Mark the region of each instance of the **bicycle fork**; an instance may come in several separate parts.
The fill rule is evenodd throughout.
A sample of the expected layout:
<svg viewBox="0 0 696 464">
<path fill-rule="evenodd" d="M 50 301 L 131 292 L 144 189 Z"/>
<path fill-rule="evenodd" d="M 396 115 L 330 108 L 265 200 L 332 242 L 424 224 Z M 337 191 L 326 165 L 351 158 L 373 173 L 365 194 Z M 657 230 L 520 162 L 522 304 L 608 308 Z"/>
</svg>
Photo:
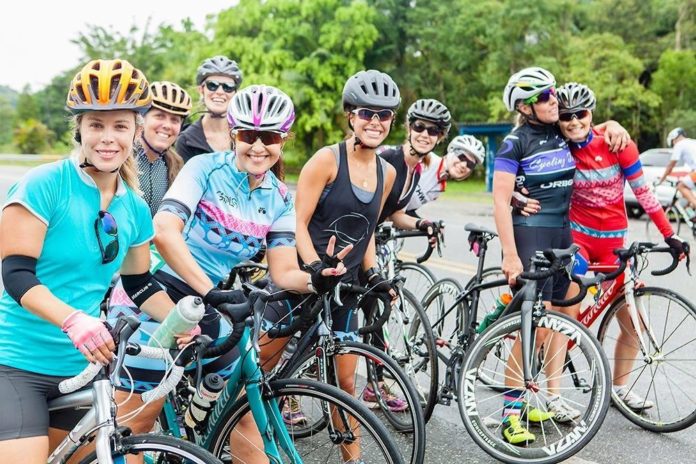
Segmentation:
<svg viewBox="0 0 696 464">
<path fill-rule="evenodd" d="M 645 309 L 641 300 L 638 304 L 634 294 L 635 286 L 635 277 L 627 268 L 626 273 L 625 296 L 627 308 L 633 328 L 637 337 L 642 354 L 646 363 L 650 364 L 658 358 L 662 357 L 661 349 L 658 345 L 655 335 L 651 326 L 648 322 Z M 642 327 L 645 327 L 649 341 L 654 346 L 656 351 L 655 355 L 650 354 L 649 346 L 646 343 L 643 333 Z"/>
</svg>

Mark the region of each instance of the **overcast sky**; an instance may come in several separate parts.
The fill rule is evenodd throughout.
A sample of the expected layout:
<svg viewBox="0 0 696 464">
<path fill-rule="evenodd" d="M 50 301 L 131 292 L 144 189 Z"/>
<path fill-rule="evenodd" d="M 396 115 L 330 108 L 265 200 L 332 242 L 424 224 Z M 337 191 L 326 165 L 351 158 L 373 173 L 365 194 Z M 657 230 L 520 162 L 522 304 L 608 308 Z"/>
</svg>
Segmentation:
<svg viewBox="0 0 696 464">
<path fill-rule="evenodd" d="M 216 13 L 235 4 L 235 0 L 114 0 L 110 1 L 90 0 L 48 0 L 35 1 L 19 0 L 6 4 L 0 24 L 0 85 L 8 85 L 19 92 L 28 83 L 34 91 L 47 84 L 57 74 L 78 64 L 81 57 L 79 48 L 70 42 L 89 24 L 106 27 L 112 26 L 119 32 L 126 33 L 133 24 L 144 26 L 148 18 L 151 17 L 151 32 L 159 23 L 167 23 L 178 27 L 182 19 L 189 17 L 200 31 L 204 25 L 207 15 Z"/>
</svg>

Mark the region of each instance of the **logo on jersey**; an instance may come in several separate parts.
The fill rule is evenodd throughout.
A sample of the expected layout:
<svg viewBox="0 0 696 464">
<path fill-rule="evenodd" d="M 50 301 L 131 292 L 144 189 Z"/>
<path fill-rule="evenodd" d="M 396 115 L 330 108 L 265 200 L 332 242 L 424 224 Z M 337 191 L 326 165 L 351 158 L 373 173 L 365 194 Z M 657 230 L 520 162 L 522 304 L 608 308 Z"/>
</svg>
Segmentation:
<svg viewBox="0 0 696 464">
<path fill-rule="evenodd" d="M 566 180 L 560 180 L 546 183 L 542 183 L 540 186 L 541 189 L 560 188 L 569 187 L 573 185 L 573 179 L 570 179 Z"/>
<path fill-rule="evenodd" d="M 238 200 L 234 197 L 232 197 L 225 193 L 219 190 L 217 192 L 218 200 L 234 208 L 238 208 Z"/>
<path fill-rule="evenodd" d="M 544 174 L 562 171 L 575 168 L 575 163 L 570 152 L 567 148 L 558 148 L 558 149 L 542 152 L 527 158 L 522 161 L 522 166 L 526 174 Z"/>
<path fill-rule="evenodd" d="M 258 213 L 262 214 L 266 214 L 266 209 L 263 207 L 259 207 L 258 209 Z"/>
</svg>

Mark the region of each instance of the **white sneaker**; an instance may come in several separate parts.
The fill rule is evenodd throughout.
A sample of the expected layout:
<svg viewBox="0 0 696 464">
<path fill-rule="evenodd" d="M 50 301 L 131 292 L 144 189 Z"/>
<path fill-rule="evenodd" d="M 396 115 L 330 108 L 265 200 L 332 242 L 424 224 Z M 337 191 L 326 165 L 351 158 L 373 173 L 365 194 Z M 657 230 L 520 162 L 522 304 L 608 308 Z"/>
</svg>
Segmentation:
<svg viewBox="0 0 696 464">
<path fill-rule="evenodd" d="M 580 417 L 581 411 L 573 407 L 560 396 L 550 395 L 547 403 L 547 407 L 550 412 L 554 413 L 554 420 L 561 423 L 570 422 Z"/>
<path fill-rule="evenodd" d="M 640 411 L 654 407 L 654 403 L 646 398 L 644 399 L 642 398 L 632 391 L 630 391 L 625 385 L 620 387 L 613 387 L 614 392 L 621 401 L 629 408 L 635 411 Z"/>
</svg>

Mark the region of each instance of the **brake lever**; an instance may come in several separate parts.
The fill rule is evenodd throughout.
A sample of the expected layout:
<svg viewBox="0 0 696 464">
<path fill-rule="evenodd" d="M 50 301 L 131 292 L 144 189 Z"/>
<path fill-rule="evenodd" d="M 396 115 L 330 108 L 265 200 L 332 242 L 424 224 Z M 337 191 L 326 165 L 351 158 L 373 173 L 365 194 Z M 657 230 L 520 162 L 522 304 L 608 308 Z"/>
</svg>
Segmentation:
<svg viewBox="0 0 696 464">
<path fill-rule="evenodd" d="M 334 287 L 334 300 L 338 306 L 343 306 L 343 303 L 340 296 L 340 283 Z"/>
</svg>

